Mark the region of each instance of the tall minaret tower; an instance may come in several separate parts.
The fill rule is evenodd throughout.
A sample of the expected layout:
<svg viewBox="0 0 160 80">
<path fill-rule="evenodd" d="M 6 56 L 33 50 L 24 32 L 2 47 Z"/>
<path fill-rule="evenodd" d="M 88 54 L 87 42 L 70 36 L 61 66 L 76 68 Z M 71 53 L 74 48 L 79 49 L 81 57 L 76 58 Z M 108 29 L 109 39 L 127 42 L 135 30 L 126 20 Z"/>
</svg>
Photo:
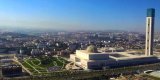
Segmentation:
<svg viewBox="0 0 160 80">
<path fill-rule="evenodd" d="M 150 8 L 148 9 L 147 10 L 146 24 L 146 37 L 145 50 L 145 55 L 148 56 L 153 55 L 153 46 L 154 32 L 154 21 L 155 13 L 155 9 L 151 8 Z"/>
</svg>

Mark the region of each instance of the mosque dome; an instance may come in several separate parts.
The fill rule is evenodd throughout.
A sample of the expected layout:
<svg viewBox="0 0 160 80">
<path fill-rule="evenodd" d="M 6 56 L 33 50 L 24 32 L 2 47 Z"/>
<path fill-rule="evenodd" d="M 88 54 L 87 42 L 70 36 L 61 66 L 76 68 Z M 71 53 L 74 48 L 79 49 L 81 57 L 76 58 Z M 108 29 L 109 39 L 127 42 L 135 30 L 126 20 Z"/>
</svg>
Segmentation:
<svg viewBox="0 0 160 80">
<path fill-rule="evenodd" d="M 86 51 L 92 53 L 97 53 L 98 52 L 96 47 L 93 45 L 91 45 L 87 47 Z"/>
</svg>

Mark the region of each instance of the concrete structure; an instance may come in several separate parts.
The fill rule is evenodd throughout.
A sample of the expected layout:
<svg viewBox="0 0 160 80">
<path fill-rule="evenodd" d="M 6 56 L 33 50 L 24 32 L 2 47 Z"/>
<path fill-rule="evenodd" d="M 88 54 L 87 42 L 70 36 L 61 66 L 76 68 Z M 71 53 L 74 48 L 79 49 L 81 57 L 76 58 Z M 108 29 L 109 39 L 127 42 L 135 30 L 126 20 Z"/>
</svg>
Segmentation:
<svg viewBox="0 0 160 80">
<path fill-rule="evenodd" d="M 124 52 L 126 50 L 122 47 L 104 47 L 97 50 L 100 52 Z"/>
<path fill-rule="evenodd" d="M 154 21 L 155 13 L 155 9 L 151 8 L 149 9 L 147 9 L 147 13 L 146 24 L 146 40 L 145 51 L 145 55 L 148 56 L 153 55 L 153 46 L 154 32 Z"/>
<path fill-rule="evenodd" d="M 11 64 L 7 65 L 3 65 L 2 68 L 2 75 L 5 76 L 18 76 L 22 75 L 22 67 L 20 65 L 16 64 Z"/>
<path fill-rule="evenodd" d="M 123 67 L 128 66 L 132 66 L 146 64 L 160 62 L 160 59 L 158 57 L 154 56 L 146 56 L 142 54 L 136 54 L 132 52 L 98 52 L 96 47 L 92 45 L 90 46 L 85 50 L 76 50 L 76 54 L 71 54 L 70 56 L 70 60 L 72 61 L 78 66 L 82 68 L 87 70 L 88 69 L 95 69 L 112 68 Z"/>
<path fill-rule="evenodd" d="M 149 74 L 149 75 L 159 78 L 160 78 L 159 74 L 160 76 L 160 71 L 154 71 L 150 73 Z"/>
</svg>

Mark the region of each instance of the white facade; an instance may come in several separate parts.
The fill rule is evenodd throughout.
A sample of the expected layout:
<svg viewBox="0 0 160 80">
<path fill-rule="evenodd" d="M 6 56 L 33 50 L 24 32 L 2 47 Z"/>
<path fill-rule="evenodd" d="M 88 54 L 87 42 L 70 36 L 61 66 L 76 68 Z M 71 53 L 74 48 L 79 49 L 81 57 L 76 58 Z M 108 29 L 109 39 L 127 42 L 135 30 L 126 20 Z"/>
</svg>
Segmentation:
<svg viewBox="0 0 160 80">
<path fill-rule="evenodd" d="M 111 68 L 117 67 L 130 66 L 138 65 L 142 64 L 146 64 L 151 63 L 160 62 L 160 58 L 159 60 L 158 57 L 153 56 L 137 55 L 130 54 L 129 52 L 117 52 L 101 53 L 94 53 L 88 52 L 85 50 L 76 50 L 76 54 L 71 54 L 70 56 L 70 60 L 76 64 L 78 66 L 86 70 L 89 69 L 96 69 Z"/>
<path fill-rule="evenodd" d="M 145 51 L 146 56 L 154 55 L 153 54 L 153 40 L 154 30 L 153 32 L 154 27 L 153 29 L 154 25 L 153 27 L 154 19 L 151 17 L 147 17 L 146 24 L 146 42 L 145 46 L 146 44 Z"/>
<path fill-rule="evenodd" d="M 94 67 L 94 65 L 96 69 L 99 65 L 100 68 L 102 64 L 103 66 L 107 61 L 109 58 L 109 54 L 105 53 L 88 53 L 87 51 L 83 50 L 76 50 L 76 54 L 74 54 L 70 55 L 70 60 L 74 62 L 75 62 L 75 64 L 80 66 L 84 69 L 89 69 L 90 67 Z"/>
</svg>

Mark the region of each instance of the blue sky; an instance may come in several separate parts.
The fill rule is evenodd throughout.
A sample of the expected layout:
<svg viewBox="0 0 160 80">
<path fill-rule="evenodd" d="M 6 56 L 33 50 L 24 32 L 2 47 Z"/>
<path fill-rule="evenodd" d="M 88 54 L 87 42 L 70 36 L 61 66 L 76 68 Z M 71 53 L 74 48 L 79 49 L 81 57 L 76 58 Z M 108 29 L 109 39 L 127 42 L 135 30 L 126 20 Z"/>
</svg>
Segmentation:
<svg viewBox="0 0 160 80">
<path fill-rule="evenodd" d="M 0 27 L 3 28 L 5 27 L 19 29 L 19 28 L 24 29 L 32 29 L 49 30 L 53 29 L 54 30 L 119 30 L 140 31 L 145 31 L 145 25 L 146 9 L 149 8 L 154 8 L 156 9 L 155 28 L 157 31 L 160 31 L 160 0 L 0 0 L 0 11 L 1 9 L 0 16 Z"/>
</svg>

